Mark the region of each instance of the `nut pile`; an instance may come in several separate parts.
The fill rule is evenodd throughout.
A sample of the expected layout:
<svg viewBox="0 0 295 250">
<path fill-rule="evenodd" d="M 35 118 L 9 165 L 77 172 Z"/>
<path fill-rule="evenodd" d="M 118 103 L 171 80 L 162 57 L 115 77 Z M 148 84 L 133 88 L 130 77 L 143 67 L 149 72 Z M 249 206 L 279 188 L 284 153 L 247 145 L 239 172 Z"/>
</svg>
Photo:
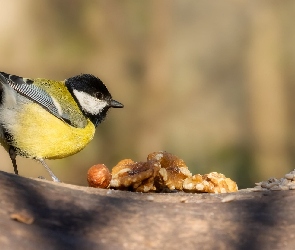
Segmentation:
<svg viewBox="0 0 295 250">
<path fill-rule="evenodd" d="M 258 183 L 254 183 L 257 185 L 254 187 L 254 191 L 261 191 L 270 190 L 274 191 L 289 190 L 294 190 L 295 188 L 295 168 L 294 170 L 287 174 L 286 174 L 284 178 L 277 179 L 275 178 L 270 178 L 269 180 L 260 182 Z"/>
<path fill-rule="evenodd" d="M 197 174 L 193 176 L 183 160 L 174 155 L 164 151 L 160 151 L 149 154 L 146 162 L 135 162 L 130 159 L 126 159 L 119 162 L 112 170 L 111 178 L 110 180 L 109 175 L 104 167 L 102 171 L 95 170 L 92 177 L 89 169 L 88 174 L 88 180 L 89 186 L 95 187 L 108 188 L 108 187 L 121 190 L 126 190 L 138 192 L 165 192 L 175 190 L 189 192 L 225 193 L 234 192 L 238 190 L 237 184 L 235 182 L 221 174 L 214 172 L 203 175 Z M 109 180 L 109 185 L 97 183 L 95 180 L 102 181 Z M 102 164 L 97 165 L 98 166 L 105 166 Z M 99 175 L 107 175 L 107 177 L 101 176 Z"/>
</svg>

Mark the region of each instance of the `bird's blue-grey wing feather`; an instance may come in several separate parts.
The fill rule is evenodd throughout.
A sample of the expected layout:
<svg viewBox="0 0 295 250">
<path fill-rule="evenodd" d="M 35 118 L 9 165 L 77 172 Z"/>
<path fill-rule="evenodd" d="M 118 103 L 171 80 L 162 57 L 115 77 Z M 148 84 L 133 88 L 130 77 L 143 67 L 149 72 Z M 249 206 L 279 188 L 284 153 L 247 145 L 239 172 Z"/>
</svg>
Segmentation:
<svg viewBox="0 0 295 250">
<path fill-rule="evenodd" d="M 0 79 L 3 83 L 7 84 L 17 92 L 22 95 L 32 100 L 40 105 L 44 108 L 46 109 L 52 114 L 58 118 L 62 120 L 65 120 L 59 112 L 56 106 L 55 105 L 53 100 L 48 93 L 47 93 L 42 89 L 34 85 L 32 80 L 31 79 L 27 79 L 13 75 L 10 75 L 6 73 L 2 72 L 0 72 Z"/>
</svg>

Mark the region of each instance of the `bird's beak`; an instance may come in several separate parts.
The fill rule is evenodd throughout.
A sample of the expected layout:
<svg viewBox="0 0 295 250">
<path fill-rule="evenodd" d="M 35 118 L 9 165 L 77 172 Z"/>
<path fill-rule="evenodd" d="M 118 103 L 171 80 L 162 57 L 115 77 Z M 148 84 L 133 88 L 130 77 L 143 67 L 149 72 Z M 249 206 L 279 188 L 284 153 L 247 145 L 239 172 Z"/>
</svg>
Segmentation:
<svg viewBox="0 0 295 250">
<path fill-rule="evenodd" d="M 113 100 L 111 100 L 110 105 L 110 107 L 115 108 L 123 108 L 124 106 L 124 105 L 117 101 Z"/>
</svg>

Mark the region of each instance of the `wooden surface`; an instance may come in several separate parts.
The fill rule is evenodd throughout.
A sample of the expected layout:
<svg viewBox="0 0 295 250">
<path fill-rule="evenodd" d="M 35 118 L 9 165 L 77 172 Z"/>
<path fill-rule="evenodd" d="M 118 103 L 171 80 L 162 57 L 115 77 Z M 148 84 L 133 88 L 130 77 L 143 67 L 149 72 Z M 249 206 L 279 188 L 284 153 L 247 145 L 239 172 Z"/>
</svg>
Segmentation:
<svg viewBox="0 0 295 250">
<path fill-rule="evenodd" d="M 126 249 L 273 249 L 295 249 L 295 191 L 275 191 L 253 192 L 245 190 L 232 194 L 189 194 L 185 193 L 151 194 L 133 193 L 129 192 L 97 189 L 25 178 L 11 174 L 0 172 L 0 183 L 1 187 L 0 196 L 1 205 L 0 214 L 0 249 Z"/>
</svg>

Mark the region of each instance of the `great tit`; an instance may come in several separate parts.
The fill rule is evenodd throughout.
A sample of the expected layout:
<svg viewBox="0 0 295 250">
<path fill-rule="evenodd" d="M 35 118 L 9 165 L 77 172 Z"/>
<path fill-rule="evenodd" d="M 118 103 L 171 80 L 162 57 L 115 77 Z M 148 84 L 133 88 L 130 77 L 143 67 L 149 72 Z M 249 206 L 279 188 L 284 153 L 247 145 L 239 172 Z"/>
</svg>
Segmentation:
<svg viewBox="0 0 295 250">
<path fill-rule="evenodd" d="M 83 74 L 69 78 L 63 81 L 56 81 L 39 78 L 35 79 L 25 78 L 1 72 L 0 73 L 0 143 L 9 153 L 14 169 L 15 174 L 18 174 L 16 159 L 16 155 L 37 160 L 44 166 L 51 176 L 54 182 L 59 180 L 45 163 L 44 159 L 57 159 L 66 157 L 75 154 L 84 148 L 92 139 L 94 135 L 96 127 L 105 119 L 109 108 L 123 108 L 123 104 L 113 100 L 111 95 L 106 87 L 100 79 L 90 74 Z"/>
</svg>

